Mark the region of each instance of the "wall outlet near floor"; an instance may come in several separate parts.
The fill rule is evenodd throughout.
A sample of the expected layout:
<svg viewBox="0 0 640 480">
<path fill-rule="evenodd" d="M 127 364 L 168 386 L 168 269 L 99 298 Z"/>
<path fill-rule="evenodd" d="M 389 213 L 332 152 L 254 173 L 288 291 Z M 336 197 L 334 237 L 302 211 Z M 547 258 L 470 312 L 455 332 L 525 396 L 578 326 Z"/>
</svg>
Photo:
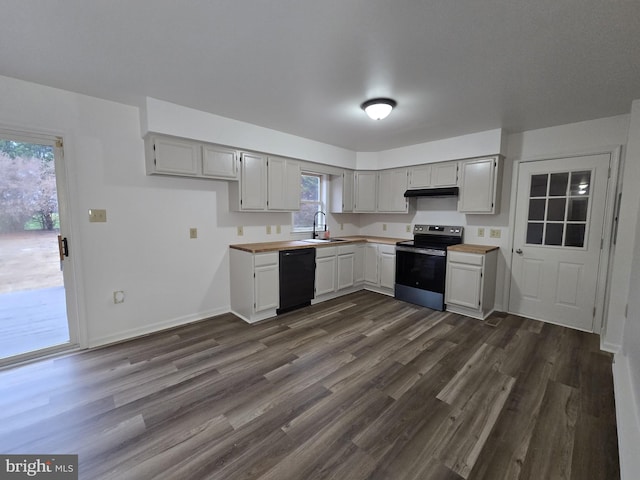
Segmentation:
<svg viewBox="0 0 640 480">
<path fill-rule="evenodd" d="M 490 229 L 490 238 L 501 238 L 501 230 L 499 229 Z"/>
<path fill-rule="evenodd" d="M 106 222 L 107 220 L 107 216 L 106 209 L 89 209 L 88 214 L 89 212 L 89 221 L 92 223 L 102 222 Z"/>
<path fill-rule="evenodd" d="M 485 229 L 483 228 L 478 228 L 477 231 L 477 236 L 480 237 L 484 237 L 485 233 Z"/>
<path fill-rule="evenodd" d="M 382 225 L 382 229 L 383 231 L 387 231 L 387 224 L 385 223 L 383 224 Z"/>
<path fill-rule="evenodd" d="M 113 300 L 114 304 L 119 304 L 123 303 L 125 299 L 125 295 L 124 291 L 114 291 L 113 294 Z"/>
<path fill-rule="evenodd" d="M 189 238 L 192 239 L 196 239 L 198 234 L 197 232 L 197 228 L 193 228 L 193 227 L 189 229 Z"/>
<path fill-rule="evenodd" d="M 243 226 L 238 226 L 237 229 L 237 235 L 239 236 L 243 236 L 244 232 L 243 230 Z"/>
<path fill-rule="evenodd" d="M 406 231 L 407 233 L 411 233 L 411 226 L 412 225 L 408 224 L 406 226 Z"/>
<path fill-rule="evenodd" d="M 268 224 L 266 227 L 266 234 L 269 235 L 272 233 L 271 228 L 270 224 L 269 226 Z"/>
</svg>

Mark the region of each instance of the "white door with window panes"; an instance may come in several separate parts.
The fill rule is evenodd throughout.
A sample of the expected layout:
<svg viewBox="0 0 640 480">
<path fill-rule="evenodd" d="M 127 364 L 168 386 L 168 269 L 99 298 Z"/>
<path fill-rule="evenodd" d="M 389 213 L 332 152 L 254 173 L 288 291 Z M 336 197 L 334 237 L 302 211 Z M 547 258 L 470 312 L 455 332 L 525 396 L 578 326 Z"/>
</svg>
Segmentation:
<svg viewBox="0 0 640 480">
<path fill-rule="evenodd" d="M 510 312 L 528 317 L 587 331 L 593 331 L 598 277 L 603 241 L 603 229 L 610 158 L 609 154 L 594 155 L 520 163 L 518 173 L 511 283 L 509 305 Z"/>
<path fill-rule="evenodd" d="M 317 230 L 323 232 L 326 222 L 325 215 L 318 214 L 318 212 L 325 212 L 324 204 L 325 192 L 325 183 L 323 175 L 313 173 L 303 172 L 299 175 L 300 187 L 300 209 L 293 213 L 293 231 L 303 232 L 313 230 L 314 217 L 318 223 Z"/>
</svg>

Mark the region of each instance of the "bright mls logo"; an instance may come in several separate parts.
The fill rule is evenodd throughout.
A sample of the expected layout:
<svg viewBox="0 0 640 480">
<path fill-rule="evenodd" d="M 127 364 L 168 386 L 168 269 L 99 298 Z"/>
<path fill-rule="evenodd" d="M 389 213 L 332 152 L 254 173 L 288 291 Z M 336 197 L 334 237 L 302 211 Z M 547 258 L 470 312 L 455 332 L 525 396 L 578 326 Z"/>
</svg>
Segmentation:
<svg viewBox="0 0 640 480">
<path fill-rule="evenodd" d="M 0 480 L 27 479 L 68 480 L 78 480 L 78 455 L 0 455 Z"/>
</svg>

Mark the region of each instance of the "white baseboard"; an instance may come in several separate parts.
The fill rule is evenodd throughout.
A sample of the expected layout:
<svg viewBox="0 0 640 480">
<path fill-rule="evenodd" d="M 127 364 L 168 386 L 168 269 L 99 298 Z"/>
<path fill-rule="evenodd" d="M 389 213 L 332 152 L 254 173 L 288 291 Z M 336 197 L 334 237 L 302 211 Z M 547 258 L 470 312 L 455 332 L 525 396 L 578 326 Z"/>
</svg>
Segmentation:
<svg viewBox="0 0 640 480">
<path fill-rule="evenodd" d="M 206 319 L 215 316 L 230 312 L 229 306 L 217 309 L 206 312 L 202 312 L 181 317 L 167 320 L 147 325 L 118 332 L 113 334 L 91 339 L 88 341 L 88 347 L 93 348 L 110 344 L 124 341 L 168 329 Z"/>
<path fill-rule="evenodd" d="M 634 397 L 628 360 L 625 356 L 617 353 L 613 367 L 613 374 L 619 450 L 621 474 L 621 480 L 635 480 L 640 478 L 640 457 L 638 453 L 638 445 L 640 445 L 640 432 L 639 405 Z"/>
<path fill-rule="evenodd" d="M 601 335 L 600 349 L 604 351 L 610 353 L 616 354 L 620 352 L 621 350 L 621 345 L 610 342 L 605 341 Z"/>
</svg>

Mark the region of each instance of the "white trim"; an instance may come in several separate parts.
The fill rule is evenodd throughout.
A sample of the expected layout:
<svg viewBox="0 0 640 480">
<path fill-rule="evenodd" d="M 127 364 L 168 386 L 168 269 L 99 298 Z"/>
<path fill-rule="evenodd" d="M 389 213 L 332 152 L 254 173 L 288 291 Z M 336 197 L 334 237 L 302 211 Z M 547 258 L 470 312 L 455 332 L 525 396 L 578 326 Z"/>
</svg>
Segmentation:
<svg viewBox="0 0 640 480">
<path fill-rule="evenodd" d="M 640 422 L 637 401 L 634 397 L 630 370 L 627 358 L 623 355 L 617 354 L 614 359 L 613 368 L 613 375 L 618 441 L 621 480 L 634 480 L 640 477 L 640 457 L 637 450 L 640 443 Z"/>
<path fill-rule="evenodd" d="M 615 200 L 618 193 L 618 176 L 622 146 L 618 145 L 590 149 L 564 154 L 557 154 L 527 157 L 513 161 L 509 222 L 511 233 L 508 240 L 504 283 L 503 304 L 507 313 L 518 314 L 512 311 L 510 304 L 510 294 L 512 278 L 513 248 L 515 235 L 518 179 L 520 164 L 529 162 L 555 160 L 585 156 L 591 156 L 604 154 L 609 155 L 609 166 L 611 174 L 607 181 L 607 187 L 605 199 L 605 215 L 603 221 L 603 228 L 602 237 L 604 241 L 604 246 L 600 252 L 596 290 L 596 298 L 595 302 L 596 314 L 593 323 L 593 332 L 601 336 L 601 343 L 603 336 L 603 328 L 606 324 L 604 316 L 608 308 L 610 288 L 609 284 L 611 259 L 613 254 L 612 241 L 612 232 L 614 216 Z"/>
<path fill-rule="evenodd" d="M 131 340 L 138 337 L 150 334 L 200 321 L 223 314 L 230 313 L 230 306 L 223 307 L 204 312 L 197 313 L 153 323 L 147 325 L 126 330 L 113 334 L 91 339 L 89 343 L 89 348 L 94 348 L 114 343 Z"/>
</svg>

